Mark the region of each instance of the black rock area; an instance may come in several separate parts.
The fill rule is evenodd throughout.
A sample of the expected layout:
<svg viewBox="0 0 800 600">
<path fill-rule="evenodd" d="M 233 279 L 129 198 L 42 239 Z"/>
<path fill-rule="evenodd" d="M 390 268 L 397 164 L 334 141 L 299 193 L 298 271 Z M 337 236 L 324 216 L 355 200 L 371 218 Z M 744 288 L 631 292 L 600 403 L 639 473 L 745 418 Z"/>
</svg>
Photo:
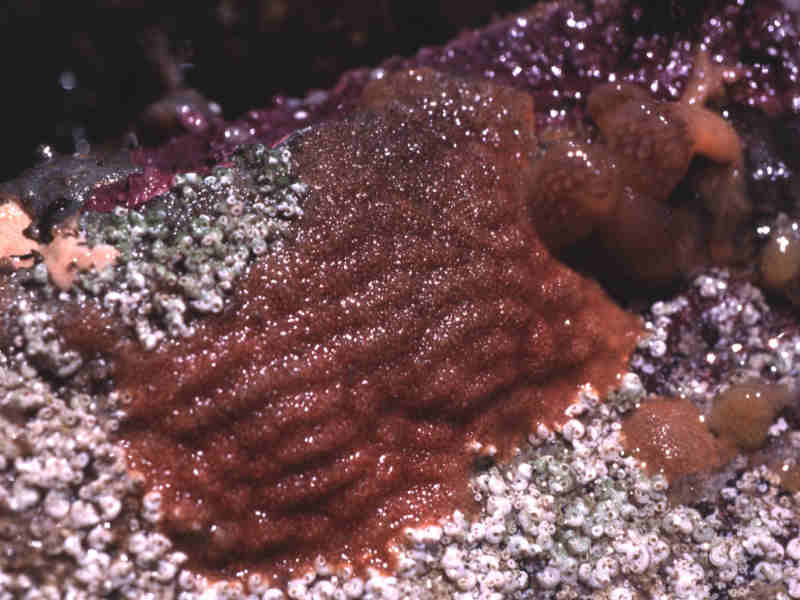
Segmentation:
<svg viewBox="0 0 800 600">
<path fill-rule="evenodd" d="M 374 65 L 390 55 L 410 55 L 422 46 L 443 43 L 462 30 L 478 27 L 531 3 L 525 0 L 496 0 L 470 4 L 455 0 L 347 0 L 335 3 L 312 0 L 199 0 L 193 3 L 134 0 L 102 0 L 98 2 L 48 2 L 44 0 L 11 0 L 0 4 L 0 54 L 3 58 L 3 93 L 0 102 L 0 128 L 4 134 L 0 167 L 0 181 L 10 179 L 35 162 L 35 149 L 44 143 L 64 154 L 120 138 L 144 108 L 180 85 L 189 86 L 221 105 L 228 120 L 254 107 L 266 106 L 274 94 L 302 95 L 312 88 L 329 89 L 341 73 L 349 68 Z"/>
</svg>

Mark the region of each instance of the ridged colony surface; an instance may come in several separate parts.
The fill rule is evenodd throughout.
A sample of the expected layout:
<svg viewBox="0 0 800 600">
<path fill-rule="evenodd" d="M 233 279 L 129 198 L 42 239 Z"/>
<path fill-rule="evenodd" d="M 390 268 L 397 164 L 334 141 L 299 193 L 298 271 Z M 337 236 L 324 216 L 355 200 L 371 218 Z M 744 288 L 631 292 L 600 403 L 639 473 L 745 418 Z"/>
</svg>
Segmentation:
<svg viewBox="0 0 800 600">
<path fill-rule="evenodd" d="M 475 455 L 472 443 L 493 444 L 504 454 L 538 423 L 558 423 L 581 385 L 591 383 L 603 392 L 623 367 L 638 332 L 636 319 L 615 306 L 596 285 L 557 262 L 538 238 L 529 218 L 531 155 L 535 148 L 530 97 L 488 84 L 459 82 L 425 70 L 405 72 L 369 87 L 364 100 L 373 110 L 309 131 L 292 144 L 300 175 L 311 190 L 296 240 L 253 265 L 226 313 L 200 322 L 196 336 L 149 353 L 129 348 L 118 359 L 116 386 L 128 395 L 130 418 L 123 432 L 134 469 L 144 472 L 149 486 L 161 491 L 166 507 L 165 525 L 199 563 L 237 573 L 252 567 L 287 574 L 321 552 L 333 561 L 348 560 L 357 568 L 387 564 L 386 543 L 405 526 L 440 516 L 465 500 L 467 475 Z"/>
</svg>

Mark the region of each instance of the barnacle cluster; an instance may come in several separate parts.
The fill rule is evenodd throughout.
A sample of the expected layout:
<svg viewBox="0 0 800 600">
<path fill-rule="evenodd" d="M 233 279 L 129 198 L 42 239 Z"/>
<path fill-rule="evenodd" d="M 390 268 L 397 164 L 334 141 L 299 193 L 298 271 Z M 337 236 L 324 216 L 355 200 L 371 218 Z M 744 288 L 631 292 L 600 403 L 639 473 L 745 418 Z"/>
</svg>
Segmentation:
<svg viewBox="0 0 800 600">
<path fill-rule="evenodd" d="M 164 337 L 185 337 L 192 334 L 192 316 L 221 312 L 233 286 L 255 257 L 262 255 L 287 237 L 290 223 L 303 213 L 300 205 L 307 188 L 293 175 L 291 155 L 287 149 L 270 150 L 261 145 L 253 145 L 238 152 L 227 166 L 219 166 L 203 176 L 193 172 L 176 174 L 171 189 L 140 208 L 115 207 L 109 212 L 83 212 L 76 226 L 88 246 L 97 249 L 111 248 L 119 258 L 115 265 L 107 261 L 93 270 L 69 271 L 71 286 L 65 286 L 72 301 L 80 303 L 96 298 L 107 314 L 118 315 L 120 322 L 130 329 L 144 348 L 153 349 Z M 6 294 L 10 330 L 30 339 L 29 330 L 40 321 L 52 330 L 54 307 L 40 309 L 41 319 L 27 307 L 32 298 L 18 289 L 7 287 Z M 61 337 L 51 332 L 47 345 L 28 344 L 29 355 L 47 363 L 58 363 L 58 367 L 48 369 L 62 377 L 73 373 L 80 364 L 62 344 Z M 48 283 L 61 279 L 51 260 L 20 270 L 13 275 L 23 286 L 32 284 L 46 294 L 54 294 Z"/>
<path fill-rule="evenodd" d="M 120 267 L 105 272 L 84 274 L 79 281 L 80 290 L 100 299 L 104 307 L 121 316 L 125 323 L 134 328 L 137 337 L 145 348 L 152 349 L 165 337 L 188 337 L 193 331 L 186 310 L 198 314 L 222 312 L 227 295 L 253 259 L 263 254 L 287 237 L 290 222 L 302 214 L 301 202 L 307 188 L 293 176 L 291 154 L 287 149 L 269 150 L 260 144 L 237 151 L 229 166 L 221 166 L 204 175 L 192 172 L 178 174 L 173 178 L 171 190 L 136 210 L 117 205 L 110 213 L 85 213 L 85 226 L 89 242 L 114 244 L 122 256 Z"/>
<path fill-rule="evenodd" d="M 657 102 L 642 87 L 624 83 L 608 83 L 594 88 L 587 98 L 587 111 L 600 132 L 599 139 L 566 139 L 550 145 L 535 167 L 532 209 L 538 231 L 556 249 L 588 239 L 588 246 L 603 256 L 592 263 L 601 271 L 603 262 L 624 269 L 624 276 L 654 283 L 669 281 L 713 260 L 717 265 L 746 257 L 741 248 L 734 250 L 737 235 L 751 210 L 744 179 L 744 161 L 741 141 L 731 124 L 703 105 L 733 76 L 719 64 L 712 67 L 707 55 L 701 52 L 695 60 L 693 76 L 679 102 Z M 676 189 L 700 155 L 710 160 L 706 166 L 689 178 L 695 191 L 687 197 Z"/>
<path fill-rule="evenodd" d="M 74 391 L 60 391 L 42 381 L 37 368 L 27 361 L 24 351 L 8 347 L 0 351 L 0 544 L 4 549 L 0 580 L 0 597 L 59 598 L 70 592 L 84 598 L 99 598 L 126 588 L 130 598 L 146 592 L 148 579 L 153 583 L 173 582 L 188 557 L 174 550 L 162 534 L 145 530 L 139 525 L 142 514 L 136 510 L 140 493 L 128 470 L 124 450 L 113 440 L 122 413 L 95 395 Z"/>
</svg>

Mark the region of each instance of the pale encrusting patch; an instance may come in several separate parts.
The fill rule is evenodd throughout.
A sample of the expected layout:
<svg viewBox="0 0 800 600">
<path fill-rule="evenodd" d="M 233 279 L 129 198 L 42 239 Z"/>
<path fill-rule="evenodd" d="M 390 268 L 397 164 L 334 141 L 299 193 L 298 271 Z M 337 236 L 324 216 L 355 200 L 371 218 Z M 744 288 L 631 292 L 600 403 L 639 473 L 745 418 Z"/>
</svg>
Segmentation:
<svg viewBox="0 0 800 600">
<path fill-rule="evenodd" d="M 52 241 L 47 244 L 40 244 L 24 235 L 24 230 L 33 223 L 30 217 L 15 200 L 11 199 L 0 207 L 0 264 L 5 261 L 13 270 L 32 267 L 35 261 L 32 255 L 37 254 L 42 258 L 52 282 L 61 290 L 70 289 L 79 271 L 86 271 L 93 268 L 100 271 L 113 264 L 119 253 L 113 246 L 102 244 L 90 248 L 78 230 L 75 218 L 54 227 Z"/>
<path fill-rule="evenodd" d="M 31 219 L 16 201 L 10 200 L 0 206 L 0 264 L 5 263 L 13 269 L 32 266 L 33 258 L 22 258 L 38 248 L 38 243 L 24 236 L 23 232 L 31 223 Z"/>
</svg>

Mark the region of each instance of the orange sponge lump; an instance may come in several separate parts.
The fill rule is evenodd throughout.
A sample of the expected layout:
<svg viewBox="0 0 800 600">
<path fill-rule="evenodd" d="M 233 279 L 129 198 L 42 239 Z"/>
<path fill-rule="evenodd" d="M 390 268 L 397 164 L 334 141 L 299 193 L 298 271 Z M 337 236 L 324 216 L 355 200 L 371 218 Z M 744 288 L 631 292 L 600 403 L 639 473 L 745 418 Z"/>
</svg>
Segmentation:
<svg viewBox="0 0 800 600">
<path fill-rule="evenodd" d="M 768 430 L 781 410 L 787 406 L 793 396 L 784 386 L 755 383 L 742 383 L 731 387 L 715 398 L 708 423 L 711 430 L 719 436 L 733 442 L 741 451 L 752 451 L 762 447 L 767 438 Z"/>
<path fill-rule="evenodd" d="M 700 412 L 688 399 L 657 397 L 644 402 L 622 424 L 623 444 L 627 451 L 641 462 L 643 468 L 650 474 L 662 473 L 671 484 L 688 475 L 711 472 L 727 463 L 733 456 L 731 447 L 711 434 Z"/>
</svg>

